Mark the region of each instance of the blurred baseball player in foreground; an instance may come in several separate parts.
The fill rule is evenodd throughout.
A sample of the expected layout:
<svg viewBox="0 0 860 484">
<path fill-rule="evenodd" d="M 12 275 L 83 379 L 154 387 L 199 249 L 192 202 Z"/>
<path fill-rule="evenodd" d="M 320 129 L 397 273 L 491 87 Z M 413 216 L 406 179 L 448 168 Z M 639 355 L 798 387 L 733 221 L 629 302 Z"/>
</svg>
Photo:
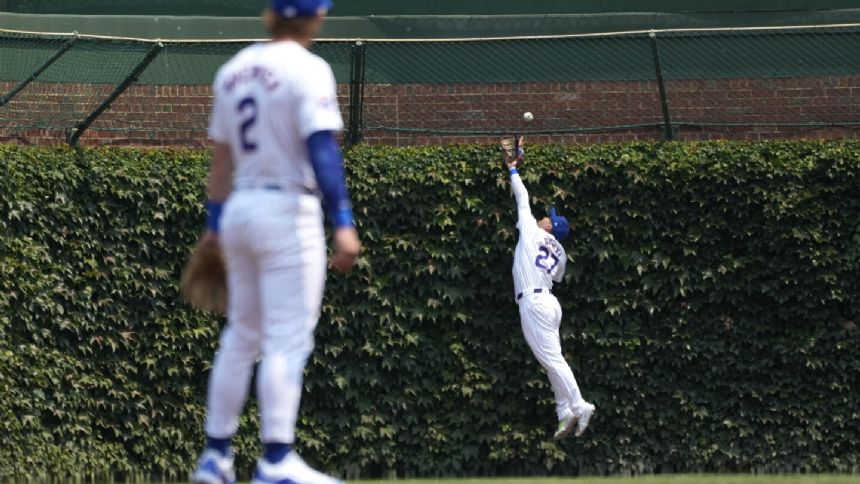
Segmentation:
<svg viewBox="0 0 860 484">
<path fill-rule="evenodd" d="M 522 329 L 526 340 L 533 353 L 548 374 L 555 396 L 558 426 L 553 439 L 562 439 L 576 427 L 575 435 L 579 436 L 585 431 L 596 407 L 584 400 L 570 367 L 563 357 L 560 343 L 559 328 L 562 314 L 560 304 L 551 291 L 554 282 L 561 282 L 566 266 L 566 255 L 561 243 L 568 235 L 570 230 L 567 219 L 557 214 L 553 207 L 548 216 L 536 221 L 530 209 L 528 193 L 518 173 L 517 165 L 524 157 L 523 140 L 521 136 L 516 143 L 501 143 L 511 178 L 512 189 L 516 199 L 518 220 L 517 224 L 520 234 L 514 255 L 513 274 L 516 301 L 519 306 Z"/>
<path fill-rule="evenodd" d="M 334 226 L 332 267 L 343 272 L 351 268 L 361 248 L 353 222 L 351 207 L 345 184 L 342 158 L 334 134 L 344 127 L 337 102 L 335 80 L 329 64 L 307 50 L 322 25 L 331 0 L 271 0 L 263 20 L 273 40 L 244 48 L 220 69 L 214 81 L 214 104 L 208 133 L 215 143 L 209 176 L 207 229 L 199 244 L 220 244 L 226 261 L 228 294 L 227 321 L 210 375 L 205 428 L 207 443 L 191 479 L 196 483 L 235 483 L 230 439 L 234 435 L 249 388 L 253 365 L 260 358 L 257 387 L 264 455 L 257 462 L 253 483 L 330 483 L 338 481 L 307 466 L 294 450 L 295 427 L 303 384 L 303 371 L 314 344 L 313 334 L 320 312 L 326 269 L 326 250 L 320 192 L 328 215 Z"/>
</svg>

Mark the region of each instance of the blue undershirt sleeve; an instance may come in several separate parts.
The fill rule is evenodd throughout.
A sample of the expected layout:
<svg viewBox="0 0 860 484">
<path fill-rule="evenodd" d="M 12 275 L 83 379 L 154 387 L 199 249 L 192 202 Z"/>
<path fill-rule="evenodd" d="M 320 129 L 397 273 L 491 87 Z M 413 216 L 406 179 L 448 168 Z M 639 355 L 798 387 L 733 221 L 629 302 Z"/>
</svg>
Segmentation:
<svg viewBox="0 0 860 484">
<path fill-rule="evenodd" d="M 335 228 L 354 226 L 351 204 L 346 187 L 342 156 L 332 131 L 318 131 L 309 136 L 306 143 L 317 182 L 323 195 L 324 207 Z"/>
</svg>

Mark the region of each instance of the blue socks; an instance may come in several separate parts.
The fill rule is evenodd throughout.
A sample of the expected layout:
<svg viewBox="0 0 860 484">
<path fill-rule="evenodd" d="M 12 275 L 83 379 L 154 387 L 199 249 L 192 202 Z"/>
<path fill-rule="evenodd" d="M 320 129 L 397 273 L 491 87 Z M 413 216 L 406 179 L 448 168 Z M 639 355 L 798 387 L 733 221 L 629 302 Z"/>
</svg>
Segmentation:
<svg viewBox="0 0 860 484">
<path fill-rule="evenodd" d="M 229 438 L 221 438 L 223 439 L 208 437 L 207 435 L 207 442 L 206 447 L 217 451 L 223 456 L 227 456 L 229 452 L 231 439 Z"/>
<path fill-rule="evenodd" d="M 273 442 L 275 443 L 264 443 L 264 458 L 269 462 L 274 464 L 279 462 L 286 457 L 292 448 L 291 444 Z M 225 438 L 221 439 L 217 438 L 207 437 L 206 447 L 218 452 L 223 456 L 227 456 L 230 450 L 231 438 Z"/>
<path fill-rule="evenodd" d="M 264 459 L 273 464 L 277 463 L 284 459 L 291 449 L 291 445 L 286 443 L 264 443 Z"/>
</svg>

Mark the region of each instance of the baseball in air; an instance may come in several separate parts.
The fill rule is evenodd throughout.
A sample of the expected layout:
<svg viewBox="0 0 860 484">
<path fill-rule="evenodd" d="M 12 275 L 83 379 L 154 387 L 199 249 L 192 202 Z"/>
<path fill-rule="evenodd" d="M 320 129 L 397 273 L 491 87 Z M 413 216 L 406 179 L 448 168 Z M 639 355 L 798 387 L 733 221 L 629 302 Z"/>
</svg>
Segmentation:
<svg viewBox="0 0 860 484">
<path fill-rule="evenodd" d="M 525 112 L 523 115 L 523 120 L 527 122 L 531 122 L 534 118 L 533 114 L 530 112 Z"/>
</svg>

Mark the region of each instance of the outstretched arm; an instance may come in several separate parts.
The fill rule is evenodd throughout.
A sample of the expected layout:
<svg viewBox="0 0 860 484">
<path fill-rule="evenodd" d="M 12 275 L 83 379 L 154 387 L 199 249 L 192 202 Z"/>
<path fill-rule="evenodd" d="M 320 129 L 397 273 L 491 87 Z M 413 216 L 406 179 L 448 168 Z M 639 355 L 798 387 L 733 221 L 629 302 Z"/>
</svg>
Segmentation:
<svg viewBox="0 0 860 484">
<path fill-rule="evenodd" d="M 533 218 L 530 208 L 528 192 L 516 168 L 510 168 L 511 183 L 516 202 L 518 218 L 518 223 L 530 218 L 533 219 Z"/>
<path fill-rule="evenodd" d="M 516 200 L 518 219 L 517 226 L 521 228 L 524 221 L 536 222 L 531 212 L 528 193 L 517 170 L 518 162 L 523 159 L 523 138 L 519 137 L 517 145 L 517 153 L 512 159 L 503 148 L 503 153 L 505 153 L 505 162 L 511 178 L 512 189 Z"/>
</svg>

